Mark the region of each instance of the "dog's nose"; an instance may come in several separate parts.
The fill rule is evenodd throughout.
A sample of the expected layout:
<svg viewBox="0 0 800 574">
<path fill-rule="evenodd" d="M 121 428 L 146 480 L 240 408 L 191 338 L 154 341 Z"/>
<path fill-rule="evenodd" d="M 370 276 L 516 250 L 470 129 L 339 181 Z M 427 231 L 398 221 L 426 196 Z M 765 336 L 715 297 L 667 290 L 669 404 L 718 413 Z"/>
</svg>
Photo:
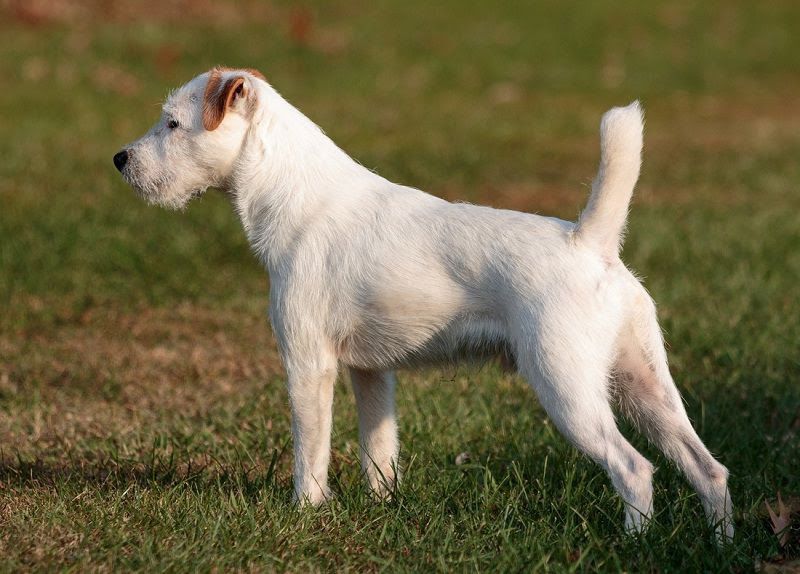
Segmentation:
<svg viewBox="0 0 800 574">
<path fill-rule="evenodd" d="M 123 150 L 114 155 L 113 160 L 115 167 L 121 172 L 127 162 L 129 154 L 127 150 Z"/>
</svg>

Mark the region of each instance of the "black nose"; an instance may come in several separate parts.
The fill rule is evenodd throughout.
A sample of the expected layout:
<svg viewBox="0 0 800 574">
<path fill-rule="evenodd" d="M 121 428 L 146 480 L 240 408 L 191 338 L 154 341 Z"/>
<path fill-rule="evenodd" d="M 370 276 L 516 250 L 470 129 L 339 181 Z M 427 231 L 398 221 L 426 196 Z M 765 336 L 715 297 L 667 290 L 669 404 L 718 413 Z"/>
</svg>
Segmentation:
<svg viewBox="0 0 800 574">
<path fill-rule="evenodd" d="M 129 154 L 127 150 L 123 150 L 114 155 L 113 160 L 115 167 L 121 172 L 127 162 Z"/>
</svg>

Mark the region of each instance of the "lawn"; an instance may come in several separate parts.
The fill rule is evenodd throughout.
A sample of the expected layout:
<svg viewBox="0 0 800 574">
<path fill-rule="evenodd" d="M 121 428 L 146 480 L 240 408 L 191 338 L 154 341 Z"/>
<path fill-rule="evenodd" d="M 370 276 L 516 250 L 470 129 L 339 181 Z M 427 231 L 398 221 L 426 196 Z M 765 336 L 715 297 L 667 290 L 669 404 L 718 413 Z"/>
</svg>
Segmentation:
<svg viewBox="0 0 800 574">
<path fill-rule="evenodd" d="M 0 1 L 0 488 L 0 570 L 333 571 L 751 571 L 759 565 L 788 571 L 800 554 L 800 49 L 800 5 L 795 0 L 621 3 L 424 1 L 286 3 L 190 1 L 111 3 L 95 0 L 31 2 Z M 180 214 L 145 206 L 124 183 L 112 165 L 111 155 L 154 123 L 167 91 L 216 64 L 256 68 L 360 162 L 392 179 L 447 197 L 574 219 L 585 202 L 598 157 L 597 126 L 603 110 L 639 98 L 646 109 L 645 159 L 623 255 L 657 300 L 675 377 L 698 433 L 730 471 L 737 532 L 732 544 L 716 547 L 696 496 L 678 472 L 627 425 L 623 431 L 656 464 L 654 525 L 639 540 L 626 537 L 621 528 L 623 508 L 603 472 L 561 439 L 524 383 L 493 366 L 401 373 L 398 394 L 404 481 L 391 502 L 372 501 L 359 479 L 355 406 L 346 379 L 337 384 L 331 476 L 336 499 L 318 511 L 292 505 L 290 422 L 283 374 L 266 318 L 268 278 L 252 255 L 228 199 L 212 192 Z M 764 501 L 774 504 L 779 491 L 793 515 L 791 541 L 783 548 L 770 529 Z"/>
</svg>

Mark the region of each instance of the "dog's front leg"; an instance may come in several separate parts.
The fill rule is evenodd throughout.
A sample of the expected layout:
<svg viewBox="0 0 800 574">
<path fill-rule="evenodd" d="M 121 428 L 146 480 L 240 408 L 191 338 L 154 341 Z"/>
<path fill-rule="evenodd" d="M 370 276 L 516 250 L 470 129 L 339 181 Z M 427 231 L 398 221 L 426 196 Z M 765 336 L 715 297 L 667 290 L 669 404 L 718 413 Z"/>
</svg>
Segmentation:
<svg viewBox="0 0 800 574">
<path fill-rule="evenodd" d="M 391 494 L 397 478 L 398 452 L 399 448 L 394 403 L 395 376 L 390 372 L 368 371 L 351 368 L 350 374 L 358 411 L 362 468 L 371 489 L 378 497 L 383 498 Z"/>
<path fill-rule="evenodd" d="M 294 361 L 288 361 L 288 385 L 292 416 L 292 429 L 294 445 L 294 478 L 295 498 L 301 504 L 319 505 L 329 497 L 327 482 L 327 475 L 330 456 L 330 445 L 332 422 L 332 407 L 334 387 L 337 374 L 336 360 L 332 354 L 325 354 L 312 361 L 305 361 L 299 365 Z"/>
</svg>

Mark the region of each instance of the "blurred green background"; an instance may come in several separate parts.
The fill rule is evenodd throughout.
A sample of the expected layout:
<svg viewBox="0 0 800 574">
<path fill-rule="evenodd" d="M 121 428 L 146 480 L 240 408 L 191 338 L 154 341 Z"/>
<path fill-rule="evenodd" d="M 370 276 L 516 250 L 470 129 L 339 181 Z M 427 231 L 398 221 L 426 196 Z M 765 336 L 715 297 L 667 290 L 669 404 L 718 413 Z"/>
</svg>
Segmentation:
<svg viewBox="0 0 800 574">
<path fill-rule="evenodd" d="M 189 0 L 146 2 L 0 0 L 0 562 L 3 568 L 196 569 L 310 570 L 347 569 L 749 570 L 761 559 L 777 567 L 798 557 L 798 525 L 784 548 L 772 533 L 763 506 L 781 491 L 791 513 L 800 511 L 800 393 L 798 283 L 800 279 L 800 4 L 794 0 L 686 2 L 504 2 L 338 1 L 313 3 Z M 493 368 L 402 375 L 399 401 L 406 481 L 395 502 L 373 505 L 359 484 L 353 402 L 345 384 L 338 387 L 332 471 L 339 499 L 320 513 L 299 512 L 291 506 L 288 412 L 280 367 L 265 317 L 268 278 L 251 253 L 227 199 L 212 192 L 180 214 L 143 205 L 114 170 L 110 157 L 154 123 L 167 91 L 216 64 L 255 68 L 357 160 L 391 179 L 446 197 L 574 219 L 585 202 L 598 157 L 597 126 L 603 110 L 639 98 L 646 112 L 645 156 L 623 256 L 658 301 L 676 379 L 700 434 L 729 468 L 739 530 L 734 545 L 719 550 L 710 543 L 698 502 L 679 474 L 640 438 L 636 444 L 657 464 L 657 523 L 640 542 L 620 533 L 621 509 L 601 471 L 578 455 L 550 428 L 528 388 Z M 463 450 L 473 455 L 467 469 L 453 463 Z"/>
</svg>

